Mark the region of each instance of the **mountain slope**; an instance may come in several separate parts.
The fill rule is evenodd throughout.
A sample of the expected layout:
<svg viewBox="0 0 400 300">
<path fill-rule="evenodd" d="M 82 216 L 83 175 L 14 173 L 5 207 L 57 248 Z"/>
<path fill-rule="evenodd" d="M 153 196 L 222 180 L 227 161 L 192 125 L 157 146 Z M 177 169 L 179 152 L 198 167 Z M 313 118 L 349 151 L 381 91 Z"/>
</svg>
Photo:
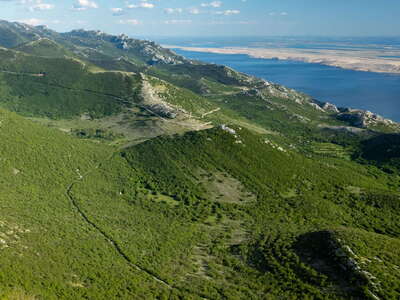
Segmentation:
<svg viewBox="0 0 400 300">
<path fill-rule="evenodd" d="M 0 20 L 0 45 L 4 47 L 10 48 L 15 47 L 24 43 L 29 42 L 36 40 L 39 36 L 35 31 L 29 30 L 32 28 L 31 26 L 19 23 L 12 23 Z"/>
<path fill-rule="evenodd" d="M 40 39 L 24 44 L 18 46 L 13 49 L 19 51 L 20 51 L 28 54 L 47 57 L 54 58 L 58 58 L 68 56 L 72 57 L 74 53 L 72 53 L 67 50 L 62 46 L 50 39 L 46 38 L 40 38 Z"/>
<path fill-rule="evenodd" d="M 83 299 L 399 299 L 399 213 L 398 124 L 364 111 L 338 108 L 332 104 L 320 102 L 288 88 L 240 73 L 227 67 L 188 60 L 151 42 L 94 31 L 75 30 L 69 33 L 58 33 L 44 27 L 34 27 L 17 23 L 0 22 L 0 73 L 0 168 L 3 174 L 0 178 L 0 298 Z"/>
<path fill-rule="evenodd" d="M 392 178 L 375 169 L 371 169 L 337 159 L 325 158 L 318 162 L 277 146 L 268 136 L 254 134 L 244 129 L 225 127 L 174 137 L 164 137 L 138 145 L 110 156 L 114 149 L 73 139 L 57 131 L 33 124 L 7 112 L 2 112 L 1 121 L 3 173 L 11 174 L 16 179 L 2 181 L 3 254 L 1 260 L 8 276 L 0 278 L 2 285 L 17 286 L 3 293 L 12 293 L 24 290 L 26 294 L 51 298 L 80 298 L 85 296 L 115 298 L 128 298 L 134 296 L 180 295 L 186 298 L 255 297 L 261 293 L 270 297 L 282 296 L 346 298 L 350 295 L 364 297 L 370 292 L 387 297 L 394 291 L 374 290 L 362 281 L 351 289 L 344 286 L 334 287 L 341 282 L 328 270 L 318 274 L 309 263 L 296 260 L 296 255 L 314 258 L 297 240 L 305 234 L 328 228 L 335 231 L 338 226 L 381 232 L 393 237 L 398 236 L 400 230 L 396 224 L 397 208 L 389 203 L 390 195 L 399 198 L 390 187 Z M 396 284 L 396 277 L 387 278 L 379 263 L 373 274 L 390 285 Z M 130 280 L 121 282 L 119 274 L 129 275 Z M 370 242 L 368 234 L 357 238 Z M 353 243 L 353 238 L 348 236 L 345 245 Z M 25 149 L 25 153 L 15 153 L 15 149 Z M 349 269 L 348 276 L 356 276 Z"/>
<path fill-rule="evenodd" d="M 391 172 L 395 172 L 400 169 L 400 134 L 385 134 L 363 141 L 359 156 L 364 160 L 371 161 L 383 167 L 387 170 Z"/>
<path fill-rule="evenodd" d="M 212 122 L 217 125 L 239 120 L 251 126 L 256 124 L 266 130 L 279 132 L 296 136 L 306 134 L 303 139 L 323 135 L 330 141 L 326 136 L 351 134 L 357 131 L 357 127 L 378 131 L 391 132 L 400 130 L 398 124 L 390 122 L 371 113 L 354 110 L 340 110 L 331 104 L 318 102 L 307 96 L 281 86 L 240 73 L 226 67 L 188 60 L 151 42 L 133 39 L 123 35 L 116 36 L 97 31 L 74 30 L 68 33 L 58 33 L 41 26 L 34 27 L 17 23 L 2 22 L 2 28 L 11 35 L 19 34 L 25 36 L 31 33 L 34 37 L 25 40 L 13 48 L 31 54 L 31 56 L 25 56 L 19 52 L 8 51 L 0 66 L 3 71 L 21 72 L 31 74 L 47 74 L 39 82 L 47 84 L 59 84 L 56 92 L 54 86 L 36 87 L 30 84 L 26 86 L 35 92 L 28 96 L 21 86 L 30 77 L 10 78 L 6 85 L 17 85 L 14 91 L 3 91 L 3 102 L 7 99 L 6 108 L 34 117 L 48 117 L 54 119 L 75 118 L 84 114 L 96 119 L 108 116 L 127 117 L 137 119 L 140 115 L 127 112 L 124 106 L 116 103 L 114 95 L 130 103 L 141 101 L 133 96 L 140 87 L 141 81 L 135 83 L 136 92 L 127 91 L 124 82 L 127 72 L 141 73 L 161 80 L 176 87 L 175 97 L 166 98 L 166 105 L 172 104 L 181 108 L 188 96 L 187 90 L 191 91 L 192 95 L 213 109 L 206 112 L 197 111 L 194 107 L 186 109 L 187 115 L 200 115 L 219 109 L 219 114 L 205 117 L 205 123 Z M 180 123 L 176 132 L 192 130 L 193 126 Z M 146 121 L 145 131 L 160 131 L 157 125 L 152 125 Z M 80 93 L 84 88 L 93 94 L 76 95 L 75 88 Z M 38 98 L 45 99 L 46 107 L 41 110 Z M 147 112 L 156 117 L 158 112 L 146 106 Z M 111 72 L 119 71 L 125 76 L 110 76 Z M 86 105 L 77 98 L 91 98 Z M 93 74 L 90 80 L 86 79 L 88 73 L 100 73 L 104 75 Z M 67 113 L 62 111 L 61 105 L 66 106 Z M 66 93 L 66 100 L 61 97 L 60 93 Z M 80 85 L 70 82 L 72 77 Z M 60 91 L 62 88 L 73 89 L 69 91 Z M 82 129 L 73 124 L 69 124 L 76 129 Z M 182 99 L 182 103 L 177 103 L 176 98 Z M 141 139 L 147 136 L 140 133 Z M 130 126 L 125 122 L 124 128 Z M 153 90 L 153 94 L 161 92 Z M 109 125 L 102 125 L 100 129 Z"/>
<path fill-rule="evenodd" d="M 75 139 L 53 129 L 47 129 L 2 110 L 0 114 L 1 122 L 0 128 L 2 161 L 1 166 L 3 176 L 1 182 L 1 262 L 3 271 L 0 277 L 1 287 L 0 295 L 8 299 L 15 295 L 24 294 L 29 296 L 49 299 L 94 298 L 103 297 L 107 298 L 130 297 L 135 294 L 147 295 L 146 290 L 157 290 L 159 294 L 168 293 L 166 289 L 159 285 L 148 276 L 130 268 L 102 236 L 82 219 L 66 195 L 68 186 L 106 160 L 113 150 Z M 127 275 L 124 279 L 120 277 L 121 272 Z"/>
<path fill-rule="evenodd" d="M 2 102 L 5 107 L 30 116 L 47 116 L 55 118 L 66 118 L 86 113 L 94 117 L 109 115 L 121 110 L 121 106 L 127 105 L 130 99 L 134 98 L 135 78 L 129 74 L 114 72 L 92 72 L 91 67 L 80 61 L 72 58 L 51 58 L 28 55 L 10 50 L 0 49 L 1 60 L 0 68 Z"/>
<path fill-rule="evenodd" d="M 90 217 L 116 239 L 130 258 L 153 271 L 174 286 L 207 298 L 230 298 L 257 297 L 262 294 L 268 297 L 303 298 L 307 296 L 320 297 L 324 296 L 331 299 L 355 297 L 368 298 L 372 293 L 385 297 L 397 295 L 393 290 L 375 289 L 350 267 L 345 273 L 349 278 L 355 276 L 359 282 L 353 286 L 343 284 L 332 271 L 321 270 L 308 261 L 301 261 L 296 257 L 303 257 L 308 248 L 296 241 L 304 235 L 328 229 L 334 231 L 344 226 L 349 230 L 357 228 L 371 232 L 379 232 L 398 238 L 400 228 L 396 222 L 397 214 L 396 204 L 391 205 L 388 201 L 398 201 L 400 195 L 391 188 L 392 178 L 377 169 L 363 167 L 355 163 L 347 163 L 339 159 L 321 158 L 317 161 L 311 158 L 305 158 L 288 149 L 282 149 L 265 136 L 252 133 L 244 129 L 226 127 L 186 134 L 182 136 L 158 138 L 124 150 L 112 165 L 106 166 L 73 191 L 81 206 Z M 164 232 L 163 219 L 159 220 L 160 229 L 152 233 L 151 225 L 146 222 L 148 237 L 155 240 L 148 245 L 143 233 L 138 229 L 142 212 L 138 213 L 138 207 L 142 206 L 152 213 L 161 209 L 165 215 L 179 216 L 186 228 L 185 232 L 174 231 L 173 237 Z M 203 233 L 191 238 L 189 245 L 182 241 L 193 228 L 203 229 Z M 96 182 L 107 182 L 109 188 L 100 191 L 89 188 Z M 380 271 L 373 274 L 381 280 L 386 280 L 383 266 L 376 266 Z M 118 172 L 116 177 L 112 175 L 117 160 L 126 170 Z M 338 243 L 337 247 L 344 247 L 353 240 L 350 235 L 346 240 Z M 178 247 L 183 244 L 191 250 L 182 255 Z M 121 223 L 136 229 L 132 231 L 121 230 Z M 333 270 L 340 269 L 340 262 L 333 261 Z M 392 277 L 389 285 L 396 285 L 397 277 Z M 127 168 L 124 159 L 134 171 L 133 176 Z M 179 230 L 175 225 L 170 224 L 168 230 Z M 308 259 L 315 259 L 311 252 Z M 364 238 L 369 243 L 368 233 Z M 134 215 L 135 219 L 129 219 L 129 215 Z"/>
</svg>

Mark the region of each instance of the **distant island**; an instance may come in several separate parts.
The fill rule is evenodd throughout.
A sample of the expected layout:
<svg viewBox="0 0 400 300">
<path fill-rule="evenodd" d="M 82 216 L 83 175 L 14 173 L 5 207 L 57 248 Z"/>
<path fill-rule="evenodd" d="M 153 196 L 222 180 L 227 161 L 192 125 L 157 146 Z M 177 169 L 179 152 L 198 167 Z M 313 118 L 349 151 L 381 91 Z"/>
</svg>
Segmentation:
<svg viewBox="0 0 400 300">
<path fill-rule="evenodd" d="M 218 48 L 189 47 L 172 45 L 165 45 L 163 46 L 172 49 L 179 49 L 187 51 L 215 53 L 218 54 L 241 54 L 248 55 L 255 58 L 269 59 L 290 60 L 321 64 L 330 66 L 359 71 L 363 71 L 383 73 L 400 73 L 400 51 L 390 50 L 386 51 L 382 50 L 360 50 L 358 49 L 334 50 L 278 48 L 271 49 L 267 48 L 230 47 Z"/>
</svg>

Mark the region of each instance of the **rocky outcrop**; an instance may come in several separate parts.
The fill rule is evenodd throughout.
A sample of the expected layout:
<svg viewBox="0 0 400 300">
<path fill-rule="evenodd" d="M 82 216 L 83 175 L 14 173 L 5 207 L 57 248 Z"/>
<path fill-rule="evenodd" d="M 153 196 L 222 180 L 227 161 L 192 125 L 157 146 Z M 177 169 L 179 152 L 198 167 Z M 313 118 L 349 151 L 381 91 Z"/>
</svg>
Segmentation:
<svg viewBox="0 0 400 300">
<path fill-rule="evenodd" d="M 113 44 L 117 48 L 141 58 L 150 65 L 159 64 L 181 64 L 188 61 L 183 57 L 168 49 L 166 49 L 151 41 L 134 39 L 124 34 L 118 35 L 113 35 L 107 34 L 101 31 L 90 31 L 79 29 L 81 30 L 74 30 L 68 33 L 62 34 L 66 38 L 84 38 L 86 43 L 91 40 L 94 41 L 104 41 Z"/>
<path fill-rule="evenodd" d="M 328 232 L 329 236 L 328 245 L 327 251 L 329 251 L 333 259 L 338 262 L 339 265 L 344 271 L 349 272 L 362 284 L 363 283 L 372 290 L 367 289 L 366 291 L 369 296 L 375 299 L 379 299 L 374 293 L 379 290 L 380 283 L 376 281 L 376 277 L 367 271 L 363 269 L 358 261 L 358 257 L 348 245 L 343 244 L 341 240 L 335 237 L 334 233 Z"/>
<path fill-rule="evenodd" d="M 147 105 L 147 108 L 153 113 L 161 117 L 167 118 L 170 119 L 175 119 L 177 116 L 177 114 L 175 110 L 171 107 L 163 103 L 159 103 L 155 104 L 151 104 Z"/>
<path fill-rule="evenodd" d="M 313 106 L 320 110 L 325 111 L 323 112 L 334 113 L 339 113 L 339 111 L 338 107 L 331 103 L 327 102 L 322 102 L 318 100 L 314 99 L 312 99 L 311 102 Z M 318 107 L 318 108 L 316 107 L 317 105 Z"/>
<path fill-rule="evenodd" d="M 391 120 L 386 119 L 379 115 L 368 111 L 363 110 L 359 110 L 347 108 L 342 110 L 338 113 L 337 118 L 342 121 L 348 122 L 350 125 L 361 128 L 367 128 L 371 126 L 381 125 L 393 127 L 399 126 Z"/>
<path fill-rule="evenodd" d="M 141 95 L 142 101 L 142 107 L 144 108 L 153 114 L 163 118 L 173 119 L 177 118 L 180 111 L 168 103 L 164 101 L 160 98 L 147 79 L 145 75 L 140 74 L 142 81 Z"/>
<path fill-rule="evenodd" d="M 242 96 L 251 97 L 257 97 L 263 99 L 267 98 L 265 96 L 260 89 L 254 88 L 252 89 L 245 90 L 239 93 L 238 95 Z"/>
<path fill-rule="evenodd" d="M 337 236 L 335 231 L 325 230 L 327 231 L 311 232 L 299 236 L 295 246 L 297 252 L 303 261 L 317 270 L 340 282 L 342 286 L 349 290 L 358 290 L 358 293 L 362 292 L 367 299 L 379 299 L 376 295 L 378 294 L 381 286 L 380 281 L 365 269 L 362 261 L 366 259 L 357 255 L 353 249 Z"/>
<path fill-rule="evenodd" d="M 322 108 L 323 110 L 328 112 L 339 113 L 339 109 L 335 105 L 328 102 L 324 102 L 326 103 L 323 103 Z"/>
<path fill-rule="evenodd" d="M 392 129 L 400 129 L 400 125 L 397 123 L 389 119 L 387 119 L 379 115 L 366 110 L 346 108 L 339 108 L 333 104 L 326 102 L 322 102 L 312 98 L 311 105 L 315 108 L 319 110 L 327 113 L 334 114 L 337 119 L 345 122 L 354 127 L 365 129 L 376 126 L 385 126 Z"/>
<path fill-rule="evenodd" d="M 325 111 L 322 107 L 315 103 L 312 103 L 311 101 L 310 105 L 317 110 L 322 111 L 320 112 L 325 112 Z"/>
</svg>

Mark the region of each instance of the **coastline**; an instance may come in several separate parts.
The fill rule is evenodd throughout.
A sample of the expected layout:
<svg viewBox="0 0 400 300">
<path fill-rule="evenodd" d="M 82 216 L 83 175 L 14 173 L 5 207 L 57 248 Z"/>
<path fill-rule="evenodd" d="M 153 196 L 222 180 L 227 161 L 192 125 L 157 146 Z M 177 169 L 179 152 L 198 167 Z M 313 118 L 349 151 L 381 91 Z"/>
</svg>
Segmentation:
<svg viewBox="0 0 400 300">
<path fill-rule="evenodd" d="M 188 47 L 172 45 L 163 45 L 164 47 L 172 49 L 179 49 L 185 51 L 200 52 L 220 54 L 238 54 L 247 55 L 254 58 L 265 59 L 291 60 L 324 65 L 357 71 L 383 73 L 400 74 L 400 59 L 386 58 L 388 56 L 399 56 L 400 54 L 398 51 L 378 51 L 356 50 L 342 51 L 344 50 L 318 50 L 310 49 L 310 50 L 282 48 L 277 49 L 236 47 L 216 48 Z"/>
</svg>

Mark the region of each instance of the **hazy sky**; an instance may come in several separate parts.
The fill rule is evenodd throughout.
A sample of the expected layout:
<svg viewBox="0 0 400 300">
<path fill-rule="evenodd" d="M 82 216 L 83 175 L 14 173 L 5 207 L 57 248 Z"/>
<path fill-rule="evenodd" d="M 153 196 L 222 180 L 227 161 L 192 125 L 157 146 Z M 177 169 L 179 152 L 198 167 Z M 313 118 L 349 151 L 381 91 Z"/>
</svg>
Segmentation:
<svg viewBox="0 0 400 300">
<path fill-rule="evenodd" d="M 400 35 L 400 0 L 223 0 L 219 1 L 207 0 L 24 0 L 0 0 L 0 19 L 25 22 L 35 25 L 44 24 L 59 31 L 66 31 L 77 28 L 98 29 L 111 33 L 126 33 L 133 36 L 235 36 L 308 35 L 331 36 L 360 36 Z"/>
</svg>

